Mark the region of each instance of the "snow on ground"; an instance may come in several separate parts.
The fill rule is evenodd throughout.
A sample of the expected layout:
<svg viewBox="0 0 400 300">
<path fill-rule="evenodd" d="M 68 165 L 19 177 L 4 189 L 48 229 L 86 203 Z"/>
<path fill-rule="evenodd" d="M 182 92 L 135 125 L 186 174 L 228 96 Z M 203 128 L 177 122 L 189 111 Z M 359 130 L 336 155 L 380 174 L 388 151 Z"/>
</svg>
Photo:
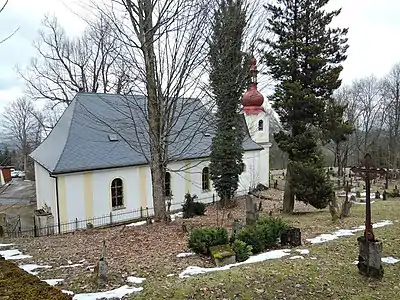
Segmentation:
<svg viewBox="0 0 400 300">
<path fill-rule="evenodd" d="M 76 294 L 73 298 L 73 300 L 89 300 L 106 299 L 110 299 L 119 298 L 119 299 L 129 294 L 135 293 L 139 292 L 143 290 L 143 287 L 130 287 L 127 285 L 125 285 L 121 287 L 116 289 L 104 292 L 90 293 Z"/>
<path fill-rule="evenodd" d="M 144 225 L 148 222 L 144 221 L 138 221 L 140 222 L 136 222 L 125 225 L 128 227 L 135 227 Z"/>
<path fill-rule="evenodd" d="M 64 281 L 64 279 L 48 279 L 44 280 L 41 280 L 52 286 L 54 286 L 58 284 L 59 283 Z"/>
<path fill-rule="evenodd" d="M 250 264 L 264 261 L 266 260 L 282 258 L 282 257 L 290 255 L 291 249 L 283 249 L 279 250 L 274 250 L 252 256 L 248 259 L 246 261 L 227 265 L 222 267 L 204 268 L 200 267 L 192 266 L 187 267 L 184 271 L 179 274 L 179 278 L 187 278 L 194 275 L 230 269 L 230 268 L 246 264 Z"/>
<path fill-rule="evenodd" d="M 191 252 L 187 252 L 185 253 L 180 253 L 175 257 L 181 258 L 195 255 L 195 253 Z"/>
<path fill-rule="evenodd" d="M 33 275 L 37 275 L 38 274 L 37 270 L 36 272 L 33 271 L 42 268 L 49 269 L 47 268 L 52 268 L 52 266 L 46 265 L 28 264 L 21 264 L 23 265 L 19 265 L 19 269 L 20 268 L 29 273 Z"/>
<path fill-rule="evenodd" d="M 147 279 L 145 278 L 136 277 L 132 276 L 128 276 L 130 277 L 127 277 L 127 281 L 131 283 L 140 284 Z"/>
<path fill-rule="evenodd" d="M 381 262 L 392 264 L 394 264 L 400 261 L 400 260 L 393 257 L 387 257 L 380 259 L 383 261 Z"/>
<path fill-rule="evenodd" d="M 302 256 L 292 256 L 288 259 L 294 260 L 295 259 L 304 259 L 304 257 Z"/>
<path fill-rule="evenodd" d="M 310 253 L 311 252 L 307 249 L 296 249 L 295 251 L 302 255 L 306 255 Z"/>
<path fill-rule="evenodd" d="M 60 269 L 63 268 L 71 268 L 84 266 L 85 265 L 81 263 L 79 264 L 75 264 L 63 265 L 59 267 Z"/>
<path fill-rule="evenodd" d="M 339 237 L 346 236 L 350 236 L 354 235 L 354 233 L 361 231 L 363 231 L 365 227 L 364 226 L 360 226 L 352 229 L 340 229 L 330 234 L 322 234 L 316 237 L 309 239 L 307 239 L 307 241 L 313 244 L 322 243 L 332 240 L 336 239 Z M 393 222 L 389 220 L 385 220 L 380 222 L 373 224 L 373 228 L 377 228 L 386 226 L 394 224 L 393 223 Z"/>
<path fill-rule="evenodd" d="M 383 263 L 394 264 L 400 261 L 400 260 L 393 257 L 383 257 L 385 258 L 381 258 L 381 260 Z M 356 265 L 357 263 L 358 265 L 358 260 L 357 260 L 352 263 Z"/>
<path fill-rule="evenodd" d="M 2 256 L 7 260 L 16 260 L 30 258 L 33 256 L 27 255 L 23 255 L 22 252 L 17 249 L 13 249 L 9 250 L 6 250 L 0 251 L 0 255 Z"/>
<path fill-rule="evenodd" d="M 15 244 L 0 244 L 0 248 L 5 247 L 13 246 Z"/>
<path fill-rule="evenodd" d="M 366 202 L 354 202 L 353 200 L 353 204 L 362 205 L 366 205 Z M 369 202 L 372 204 L 376 202 L 374 201 Z"/>
</svg>

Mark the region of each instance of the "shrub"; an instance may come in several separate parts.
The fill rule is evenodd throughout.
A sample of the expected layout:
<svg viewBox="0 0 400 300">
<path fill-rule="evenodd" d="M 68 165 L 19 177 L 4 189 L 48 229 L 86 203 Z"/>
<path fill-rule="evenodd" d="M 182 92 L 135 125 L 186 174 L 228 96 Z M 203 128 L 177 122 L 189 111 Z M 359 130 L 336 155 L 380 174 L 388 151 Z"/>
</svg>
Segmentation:
<svg viewBox="0 0 400 300">
<path fill-rule="evenodd" d="M 190 234 L 189 241 L 189 248 L 196 253 L 201 254 L 205 254 L 205 255 L 209 254 L 209 247 L 214 246 L 228 244 L 228 231 L 224 228 L 202 228 L 193 230 Z"/>
<path fill-rule="evenodd" d="M 197 215 L 201 216 L 205 214 L 206 209 L 205 204 L 198 202 L 193 201 L 198 198 L 197 197 L 196 195 L 190 195 L 190 193 L 186 193 L 185 196 L 185 202 L 182 206 L 183 214 L 183 218 L 191 218 Z"/>
<path fill-rule="evenodd" d="M 236 255 L 236 261 L 241 262 L 242 262 L 248 259 L 252 254 L 252 246 L 250 245 L 248 245 L 244 242 L 240 240 L 235 240 L 233 243 L 232 248 L 234 251 Z"/>
<path fill-rule="evenodd" d="M 257 221 L 255 225 L 250 227 L 247 227 L 242 231 L 238 235 L 237 239 L 242 241 L 246 243 L 247 245 L 251 245 L 253 253 L 256 254 L 264 251 L 268 247 L 270 247 L 276 244 L 281 235 L 286 229 L 287 225 L 282 219 L 278 218 L 262 218 Z"/>
</svg>

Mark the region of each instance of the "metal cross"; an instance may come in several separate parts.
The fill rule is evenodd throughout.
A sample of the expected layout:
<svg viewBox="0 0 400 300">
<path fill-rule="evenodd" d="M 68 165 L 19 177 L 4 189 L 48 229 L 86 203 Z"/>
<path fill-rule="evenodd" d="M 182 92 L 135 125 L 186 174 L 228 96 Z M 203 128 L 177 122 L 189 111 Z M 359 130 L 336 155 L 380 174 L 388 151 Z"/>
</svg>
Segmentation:
<svg viewBox="0 0 400 300">
<path fill-rule="evenodd" d="M 375 241 L 371 219 L 371 211 L 370 192 L 371 188 L 370 181 L 380 175 L 384 175 L 388 172 L 384 169 L 380 168 L 374 168 L 372 165 L 372 156 L 368 153 L 364 156 L 363 166 L 357 167 L 352 167 L 351 170 L 353 172 L 364 178 L 366 186 L 366 213 L 365 230 L 364 235 L 367 241 Z"/>
</svg>

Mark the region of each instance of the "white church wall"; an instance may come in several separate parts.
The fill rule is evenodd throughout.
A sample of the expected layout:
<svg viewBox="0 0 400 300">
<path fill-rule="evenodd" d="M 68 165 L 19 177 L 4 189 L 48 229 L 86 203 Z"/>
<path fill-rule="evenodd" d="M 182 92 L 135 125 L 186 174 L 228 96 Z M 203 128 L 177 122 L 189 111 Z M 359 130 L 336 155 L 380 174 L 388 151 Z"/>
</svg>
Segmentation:
<svg viewBox="0 0 400 300">
<path fill-rule="evenodd" d="M 78 228 L 85 228 L 89 222 L 96 226 L 104 225 L 113 222 L 118 222 L 130 220 L 140 217 L 140 211 L 142 207 L 144 216 L 146 215 L 146 207 L 148 207 L 150 215 L 153 215 L 152 191 L 150 170 L 149 166 L 130 167 L 89 172 L 60 175 L 58 180 L 60 215 L 61 223 L 70 223 L 68 228 L 62 228 L 62 230 L 72 230 Z M 200 202 L 211 203 L 218 198 L 210 179 L 208 191 L 202 189 L 202 170 L 209 165 L 209 161 L 203 160 L 192 160 L 171 163 L 168 167 L 171 177 L 172 202 L 171 211 L 180 209 L 186 193 L 196 194 Z M 259 151 L 251 151 L 244 154 L 245 171 L 240 177 L 240 182 L 237 195 L 246 194 L 248 189 L 261 181 L 268 172 L 264 167 L 260 170 L 262 159 Z M 111 196 L 111 182 L 116 178 L 122 178 L 123 184 L 124 206 L 113 210 Z M 41 173 L 44 169 L 37 168 L 37 177 L 43 186 L 50 183 L 47 171 L 47 178 Z M 49 193 L 50 186 L 37 188 L 39 192 Z M 54 214 L 56 222 L 58 217 Z"/>
<path fill-rule="evenodd" d="M 55 196 L 55 179 L 50 176 L 47 170 L 37 163 L 35 162 L 34 167 L 35 165 L 35 177 L 36 193 L 37 209 L 42 209 L 46 205 L 50 208 L 52 213 L 56 221 L 57 211 Z"/>
</svg>

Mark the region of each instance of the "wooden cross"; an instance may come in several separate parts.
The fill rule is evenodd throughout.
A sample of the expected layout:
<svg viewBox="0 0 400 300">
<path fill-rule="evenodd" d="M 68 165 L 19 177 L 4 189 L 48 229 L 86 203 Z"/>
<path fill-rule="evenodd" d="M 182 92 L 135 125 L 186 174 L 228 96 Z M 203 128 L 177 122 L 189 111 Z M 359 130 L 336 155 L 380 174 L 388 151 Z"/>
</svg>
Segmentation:
<svg viewBox="0 0 400 300">
<path fill-rule="evenodd" d="M 364 156 L 363 166 L 357 167 L 351 167 L 351 171 L 358 174 L 360 176 L 365 180 L 366 188 L 366 213 L 365 230 L 364 235 L 367 241 L 375 241 L 371 219 L 371 209 L 370 194 L 371 188 L 370 184 L 372 179 L 376 178 L 380 175 L 384 175 L 388 172 L 384 169 L 380 168 L 376 168 L 372 166 L 372 156 L 368 153 Z"/>
</svg>

